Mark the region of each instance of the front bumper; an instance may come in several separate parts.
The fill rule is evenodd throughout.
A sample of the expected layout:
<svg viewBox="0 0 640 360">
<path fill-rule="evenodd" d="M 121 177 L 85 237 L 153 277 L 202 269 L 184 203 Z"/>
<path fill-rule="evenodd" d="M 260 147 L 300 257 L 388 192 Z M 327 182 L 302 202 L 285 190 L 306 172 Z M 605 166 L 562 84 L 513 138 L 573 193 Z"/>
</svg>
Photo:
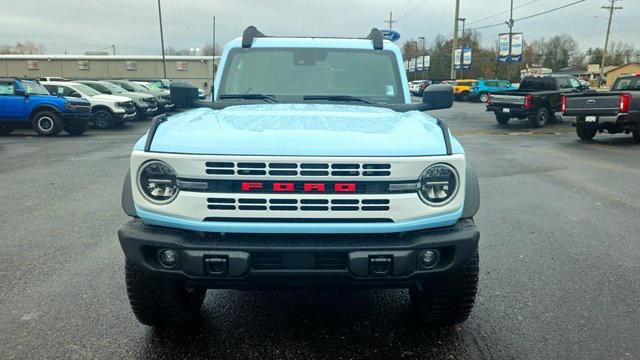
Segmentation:
<svg viewBox="0 0 640 360">
<path fill-rule="evenodd" d="M 70 123 L 87 123 L 93 120 L 93 116 L 90 112 L 88 113 L 62 113 L 61 115 L 63 119 L 63 121 Z"/>
<path fill-rule="evenodd" d="M 446 228 L 389 234 L 235 234 L 201 233 L 147 225 L 136 219 L 122 226 L 118 233 L 121 245 L 127 259 L 147 271 L 185 280 L 189 286 L 216 288 L 242 288 L 316 286 L 379 287 L 409 287 L 417 281 L 443 276 L 455 268 L 473 254 L 479 239 L 479 233 L 473 221 L 466 219 Z M 175 268 L 167 269 L 158 260 L 158 253 L 166 248 L 177 252 L 178 258 Z M 436 250 L 439 260 L 431 268 L 421 266 L 418 258 L 420 251 L 425 249 Z M 379 273 L 379 268 L 372 268 L 373 259 L 387 259 L 388 271 Z M 212 258 L 218 265 L 212 271 Z"/>
<path fill-rule="evenodd" d="M 137 114 L 136 110 L 127 110 L 126 112 L 116 113 L 114 113 L 114 119 L 116 122 L 123 123 L 136 118 Z"/>
</svg>

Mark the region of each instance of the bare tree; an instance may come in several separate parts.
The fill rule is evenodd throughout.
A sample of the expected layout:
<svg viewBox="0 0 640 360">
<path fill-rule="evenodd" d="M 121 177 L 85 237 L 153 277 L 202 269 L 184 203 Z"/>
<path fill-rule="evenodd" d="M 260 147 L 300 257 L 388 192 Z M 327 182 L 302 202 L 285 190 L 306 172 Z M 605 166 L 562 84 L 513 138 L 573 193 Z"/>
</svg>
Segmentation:
<svg viewBox="0 0 640 360">
<path fill-rule="evenodd" d="M 44 45 L 40 43 L 36 43 L 28 40 L 23 42 L 18 42 L 13 45 L 4 44 L 0 45 L 0 54 L 43 54 L 47 51 Z"/>
</svg>

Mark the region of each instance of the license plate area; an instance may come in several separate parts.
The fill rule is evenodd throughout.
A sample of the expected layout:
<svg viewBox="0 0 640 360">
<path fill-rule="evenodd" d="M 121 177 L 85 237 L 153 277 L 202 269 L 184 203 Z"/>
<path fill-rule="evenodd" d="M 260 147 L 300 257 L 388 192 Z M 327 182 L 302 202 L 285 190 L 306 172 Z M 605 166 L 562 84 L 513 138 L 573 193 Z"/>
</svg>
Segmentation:
<svg viewBox="0 0 640 360">
<path fill-rule="evenodd" d="M 597 117 L 595 116 L 586 116 L 585 118 L 585 122 L 595 122 L 597 121 Z"/>
<path fill-rule="evenodd" d="M 502 111 L 504 113 L 510 113 L 510 109 L 508 108 L 503 108 Z"/>
</svg>

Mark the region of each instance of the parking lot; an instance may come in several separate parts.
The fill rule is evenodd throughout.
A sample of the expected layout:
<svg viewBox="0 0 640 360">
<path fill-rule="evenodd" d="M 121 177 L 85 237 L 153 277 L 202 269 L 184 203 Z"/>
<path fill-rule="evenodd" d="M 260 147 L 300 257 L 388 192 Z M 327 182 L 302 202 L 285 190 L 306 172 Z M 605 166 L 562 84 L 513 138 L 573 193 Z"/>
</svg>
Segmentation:
<svg viewBox="0 0 640 360">
<path fill-rule="evenodd" d="M 640 231 L 640 145 L 633 144 L 631 136 L 601 134 L 591 143 L 579 141 L 568 121 L 533 130 L 526 121 L 514 120 L 502 127 L 477 103 L 456 103 L 452 109 L 433 112 L 447 121 L 467 150 L 468 158 L 480 175 L 481 208 L 476 218 L 481 234 L 480 247 L 481 274 L 477 302 L 469 320 L 461 326 L 437 330 L 424 329 L 410 312 L 406 290 L 334 291 L 330 290 L 268 291 L 209 290 L 199 327 L 181 331 L 153 330 L 138 323 L 130 311 L 123 276 L 124 258 L 117 239 L 116 230 L 129 219 L 120 208 L 120 192 L 132 145 L 147 129 L 149 121 L 128 123 L 123 127 L 100 131 L 91 128 L 85 136 L 44 138 L 24 129 L 0 139 L 0 173 L 3 185 L 0 191 L 2 227 L 0 261 L 0 308 L 0 358 L 306 358 L 444 358 L 523 358 L 634 359 L 640 357 L 638 305 L 640 298 L 640 247 L 637 242 Z"/>
</svg>

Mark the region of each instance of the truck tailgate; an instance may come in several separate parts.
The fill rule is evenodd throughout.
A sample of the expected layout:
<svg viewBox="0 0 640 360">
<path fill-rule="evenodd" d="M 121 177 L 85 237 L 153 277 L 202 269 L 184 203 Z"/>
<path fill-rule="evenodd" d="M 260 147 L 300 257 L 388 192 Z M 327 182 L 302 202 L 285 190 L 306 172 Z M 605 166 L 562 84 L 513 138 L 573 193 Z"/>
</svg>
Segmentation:
<svg viewBox="0 0 640 360">
<path fill-rule="evenodd" d="M 587 94 L 579 96 L 566 96 L 566 108 L 565 115 L 571 116 L 580 115 L 598 115 L 613 116 L 618 114 L 620 99 L 619 94 Z"/>
<path fill-rule="evenodd" d="M 516 105 L 520 106 L 524 105 L 525 101 L 525 95 L 517 95 L 495 94 L 491 94 L 491 104 L 510 105 Z"/>
</svg>

